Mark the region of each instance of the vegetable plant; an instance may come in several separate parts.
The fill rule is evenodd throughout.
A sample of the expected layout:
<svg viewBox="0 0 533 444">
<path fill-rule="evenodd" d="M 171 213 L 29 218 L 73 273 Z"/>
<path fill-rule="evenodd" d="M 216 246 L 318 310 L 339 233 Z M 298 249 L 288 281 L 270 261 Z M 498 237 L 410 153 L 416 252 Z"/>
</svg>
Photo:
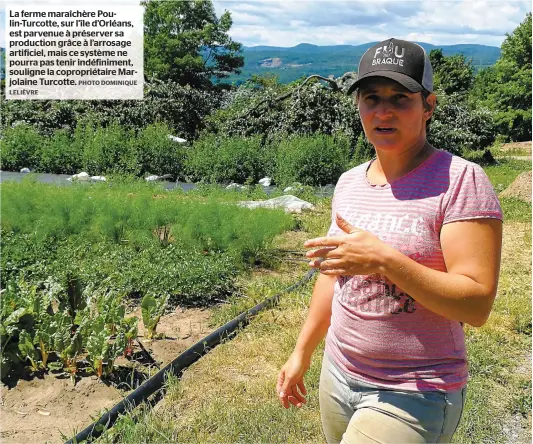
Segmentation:
<svg viewBox="0 0 533 444">
<path fill-rule="evenodd" d="M 125 331 L 121 329 L 117 334 L 113 342 L 111 339 L 112 335 L 103 318 L 97 318 L 90 323 L 89 334 L 87 338 L 87 350 L 89 354 L 89 361 L 94 370 L 99 377 L 103 377 L 107 376 L 112 372 L 114 360 L 124 352 L 127 342 Z"/>
<path fill-rule="evenodd" d="M 39 361 L 37 352 L 34 347 L 32 339 L 30 335 L 26 330 L 22 330 L 19 335 L 19 341 L 18 346 L 20 353 L 21 358 L 24 360 L 28 359 L 30 361 L 32 370 L 35 371 L 39 370 Z"/>
<path fill-rule="evenodd" d="M 162 296 L 156 299 L 152 294 L 146 294 L 143 299 L 141 305 L 143 322 L 146 332 L 145 334 L 148 339 L 154 338 L 156 334 L 156 328 L 165 309 L 169 298 L 169 295 Z"/>
<path fill-rule="evenodd" d="M 54 324 L 55 332 L 52 337 L 53 339 L 54 350 L 61 360 L 66 371 L 70 373 L 73 380 L 77 371 L 77 356 L 81 353 L 83 344 L 83 338 L 81 333 L 82 328 L 75 329 L 71 318 L 68 314 L 68 312 L 59 312 L 55 314 Z"/>
<path fill-rule="evenodd" d="M 53 336 L 56 331 L 56 325 L 53 321 L 53 317 L 48 314 L 44 314 L 39 320 L 39 323 L 37 327 L 33 341 L 35 345 L 39 346 L 41 357 L 41 367 L 46 370 L 49 355 L 53 348 Z"/>
</svg>

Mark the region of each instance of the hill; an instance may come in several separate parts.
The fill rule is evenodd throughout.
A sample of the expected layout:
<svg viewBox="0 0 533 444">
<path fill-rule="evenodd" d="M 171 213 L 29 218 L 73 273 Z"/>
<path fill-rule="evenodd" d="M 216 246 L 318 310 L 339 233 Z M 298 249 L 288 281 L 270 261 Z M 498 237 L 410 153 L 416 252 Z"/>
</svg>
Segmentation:
<svg viewBox="0 0 533 444">
<path fill-rule="evenodd" d="M 265 46 L 243 47 L 243 54 L 245 63 L 241 75 L 233 75 L 224 82 L 232 82 L 241 83 L 255 74 L 263 75 L 269 73 L 277 75 L 282 83 L 288 83 L 304 76 L 319 74 L 326 77 L 332 75 L 337 77 L 349 71 L 356 71 L 360 59 L 364 52 L 376 42 L 371 42 L 355 46 L 351 45 L 319 46 L 307 43 L 302 43 L 293 47 L 281 47 Z M 476 71 L 481 68 L 493 65 L 500 56 L 500 48 L 490 46 L 471 44 L 443 45 L 436 45 L 420 42 L 419 43 L 428 53 L 433 49 L 442 48 L 444 56 L 462 54 L 469 59 L 471 58 Z"/>
<path fill-rule="evenodd" d="M 321 46 L 307 43 L 302 43 L 292 47 L 257 46 L 253 47 L 243 47 L 243 54 L 245 63 L 241 75 L 233 75 L 223 81 L 225 82 L 241 84 L 253 75 L 263 75 L 269 73 L 277 75 L 282 83 L 289 83 L 299 78 L 313 74 L 319 74 L 326 77 L 331 75 L 338 77 L 349 71 L 356 71 L 360 59 L 364 52 L 376 42 L 371 42 L 355 46 L 349 45 Z M 484 67 L 492 66 L 500 56 L 500 48 L 491 46 L 472 44 L 442 45 L 436 45 L 420 42 L 418 43 L 428 52 L 434 49 L 442 48 L 443 54 L 447 56 L 458 54 L 462 54 L 469 59 L 471 58 L 476 71 Z M 4 78 L 4 70 L 2 53 L 4 49 L 0 47 L 0 78 Z"/>
</svg>

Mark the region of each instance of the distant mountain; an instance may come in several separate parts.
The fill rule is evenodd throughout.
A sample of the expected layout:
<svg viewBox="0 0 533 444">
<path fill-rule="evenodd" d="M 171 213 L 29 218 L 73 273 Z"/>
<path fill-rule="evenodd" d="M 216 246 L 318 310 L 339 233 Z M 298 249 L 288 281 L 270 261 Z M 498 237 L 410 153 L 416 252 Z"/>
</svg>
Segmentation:
<svg viewBox="0 0 533 444">
<path fill-rule="evenodd" d="M 223 81 L 231 83 L 242 83 L 255 74 L 263 75 L 269 73 L 277 75 L 282 83 L 289 83 L 299 78 L 313 74 L 319 74 L 325 77 L 332 75 L 338 77 L 349 71 L 356 71 L 360 59 L 366 50 L 377 42 L 371 42 L 356 46 L 350 45 L 320 46 L 307 43 L 302 43 L 292 47 L 257 46 L 253 47 L 243 47 L 244 66 L 240 75 L 233 75 Z M 439 45 L 418 42 L 428 53 L 433 49 L 441 48 L 445 56 L 461 54 L 472 60 L 476 70 L 493 65 L 500 56 L 500 48 L 490 46 L 473 44 Z M 3 57 L 4 48 L 0 48 L 0 79 L 5 77 L 5 69 Z"/>
<path fill-rule="evenodd" d="M 360 59 L 366 50 L 377 42 L 370 42 L 365 44 L 355 46 L 351 45 L 319 46 L 307 43 L 302 43 L 293 47 L 256 46 L 252 47 L 243 47 L 244 65 L 241 75 L 234 75 L 223 81 L 241 83 L 255 74 L 263 75 L 269 73 L 277 75 L 282 83 L 288 83 L 304 76 L 319 74 L 326 77 L 331 75 L 338 77 L 349 71 L 356 71 Z M 467 59 L 471 59 L 476 70 L 493 65 L 500 56 L 500 48 L 489 46 L 473 44 L 443 45 L 434 45 L 422 42 L 418 42 L 428 53 L 433 49 L 441 48 L 445 56 L 463 54 Z"/>
</svg>

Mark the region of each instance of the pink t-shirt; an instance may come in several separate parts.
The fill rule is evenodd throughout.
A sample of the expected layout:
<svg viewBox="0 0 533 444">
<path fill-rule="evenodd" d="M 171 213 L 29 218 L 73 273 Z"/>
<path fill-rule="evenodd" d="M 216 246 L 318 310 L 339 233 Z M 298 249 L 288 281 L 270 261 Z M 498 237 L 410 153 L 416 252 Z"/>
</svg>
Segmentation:
<svg viewBox="0 0 533 444">
<path fill-rule="evenodd" d="M 326 340 L 326 352 L 343 371 L 354 378 L 385 387 L 423 391 L 431 390 L 452 391 L 462 388 L 467 382 L 468 372 L 464 332 L 460 322 L 449 320 L 427 309 L 381 274 L 339 277 L 335 283 L 331 323 Z M 481 167 L 440 149 L 411 172 L 391 184 L 371 185 L 366 176 L 370 161 L 344 173 L 338 181 L 332 203 L 332 223 L 327 236 L 346 234 L 335 224 L 335 211 L 355 226 L 368 231 L 414 260 L 430 268 L 445 272 L 446 268 L 440 244 L 440 231 L 444 224 L 461 220 L 481 218 L 494 218 L 502 220 L 502 211 L 497 197 L 489 180 Z"/>
</svg>

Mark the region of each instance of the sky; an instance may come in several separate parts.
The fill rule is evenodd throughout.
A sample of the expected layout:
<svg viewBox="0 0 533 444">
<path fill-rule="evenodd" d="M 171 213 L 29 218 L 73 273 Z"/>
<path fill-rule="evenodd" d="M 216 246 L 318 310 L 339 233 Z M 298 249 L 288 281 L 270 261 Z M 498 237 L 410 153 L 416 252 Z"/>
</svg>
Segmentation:
<svg viewBox="0 0 533 444">
<path fill-rule="evenodd" d="M 214 0 L 213 4 L 219 17 L 226 9 L 232 13 L 233 25 L 229 33 L 233 39 L 247 46 L 267 45 L 272 46 L 291 47 L 301 43 L 309 43 L 323 46 L 345 44 L 356 45 L 374 41 L 380 41 L 392 37 L 441 45 L 472 43 L 499 47 L 508 33 L 512 32 L 531 10 L 531 1 L 513 0 L 457 0 L 453 1 L 427 0 L 392 0 L 316 1 L 292 0 L 242 1 Z M 5 46 L 6 3 L 0 0 L 0 46 Z M 23 0 L 28 4 L 74 4 L 80 6 L 96 3 L 79 0 L 63 1 Z M 133 0 L 113 0 L 113 4 L 133 3 Z"/>
</svg>

